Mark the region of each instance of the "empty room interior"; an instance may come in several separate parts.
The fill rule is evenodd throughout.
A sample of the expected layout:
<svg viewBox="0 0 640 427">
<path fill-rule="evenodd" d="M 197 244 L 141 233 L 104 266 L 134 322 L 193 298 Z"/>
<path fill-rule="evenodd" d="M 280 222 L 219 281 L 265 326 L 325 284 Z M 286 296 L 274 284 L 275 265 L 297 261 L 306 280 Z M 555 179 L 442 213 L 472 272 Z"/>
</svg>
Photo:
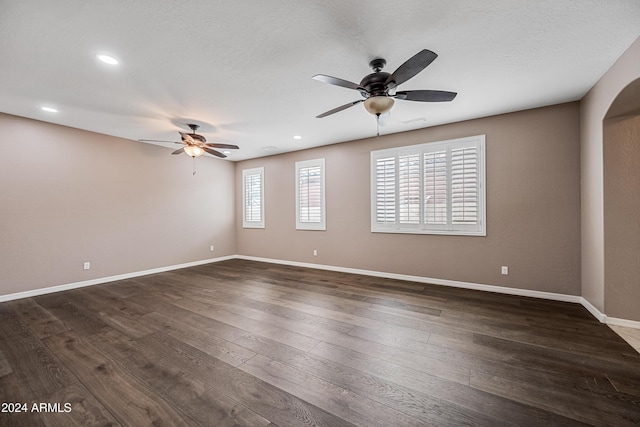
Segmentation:
<svg viewBox="0 0 640 427">
<path fill-rule="evenodd" d="M 640 425 L 640 3 L 636 0 L 450 1 L 166 1 L 0 1 L 0 292 L 0 426 L 460 426 L 615 426 Z"/>
</svg>

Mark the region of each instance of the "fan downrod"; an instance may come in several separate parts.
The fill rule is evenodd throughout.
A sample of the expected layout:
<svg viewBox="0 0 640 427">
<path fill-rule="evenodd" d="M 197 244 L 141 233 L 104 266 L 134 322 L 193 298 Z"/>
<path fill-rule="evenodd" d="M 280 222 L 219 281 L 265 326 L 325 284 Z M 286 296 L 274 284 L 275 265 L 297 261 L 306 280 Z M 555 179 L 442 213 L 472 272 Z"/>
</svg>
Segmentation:
<svg viewBox="0 0 640 427">
<path fill-rule="evenodd" d="M 382 58 L 376 58 L 371 61 L 370 61 L 369 65 L 376 73 L 381 71 L 384 67 L 386 64 L 386 60 Z"/>
<path fill-rule="evenodd" d="M 193 132 L 195 135 L 195 133 L 200 126 L 196 124 L 187 124 L 187 126 L 192 130 L 192 134 Z"/>
</svg>

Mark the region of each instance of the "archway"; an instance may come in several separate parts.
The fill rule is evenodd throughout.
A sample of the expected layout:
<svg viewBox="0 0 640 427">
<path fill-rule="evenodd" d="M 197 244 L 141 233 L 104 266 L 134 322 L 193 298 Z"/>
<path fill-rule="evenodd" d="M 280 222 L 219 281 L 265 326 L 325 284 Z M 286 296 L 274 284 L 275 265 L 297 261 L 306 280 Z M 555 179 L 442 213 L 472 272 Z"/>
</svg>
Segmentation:
<svg viewBox="0 0 640 427">
<path fill-rule="evenodd" d="M 635 321 L 640 321 L 640 79 L 636 79 L 622 90 L 611 105 L 603 121 L 603 153 L 604 227 L 605 313 L 610 317 Z"/>
</svg>

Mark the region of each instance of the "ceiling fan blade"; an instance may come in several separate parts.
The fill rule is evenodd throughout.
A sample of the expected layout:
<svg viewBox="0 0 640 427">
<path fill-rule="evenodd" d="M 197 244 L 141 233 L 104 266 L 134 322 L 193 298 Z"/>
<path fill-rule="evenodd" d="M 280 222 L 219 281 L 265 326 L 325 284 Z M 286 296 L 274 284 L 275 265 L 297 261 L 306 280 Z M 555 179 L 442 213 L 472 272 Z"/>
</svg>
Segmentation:
<svg viewBox="0 0 640 427">
<path fill-rule="evenodd" d="M 319 74 L 313 76 L 312 79 L 326 83 L 351 89 L 360 91 L 364 89 L 357 84 L 352 82 L 326 75 Z"/>
<path fill-rule="evenodd" d="M 447 102 L 451 101 L 456 97 L 457 93 L 453 92 L 433 90 L 414 90 L 412 91 L 402 91 L 396 92 L 394 97 L 397 99 L 412 101 L 427 102 Z"/>
<path fill-rule="evenodd" d="M 365 100 L 359 100 L 346 104 L 338 107 L 316 116 L 316 118 L 322 118 L 341 111 L 346 109 L 352 107 L 352 106 L 364 101 Z"/>
<path fill-rule="evenodd" d="M 226 155 L 215 150 L 211 149 L 207 147 L 201 147 L 204 151 L 208 153 L 221 158 L 225 158 L 227 157 Z"/>
<path fill-rule="evenodd" d="M 178 143 L 180 144 L 181 142 L 172 141 L 160 140 L 153 140 L 143 139 L 139 139 L 136 141 L 143 142 L 154 142 L 171 143 Z"/>
<path fill-rule="evenodd" d="M 197 140 L 203 143 L 207 142 L 206 141 L 206 139 L 204 136 L 197 134 L 193 133 L 188 135 L 193 138 L 195 140 Z"/>
<path fill-rule="evenodd" d="M 386 84 L 390 89 L 405 82 L 415 76 L 433 62 L 437 58 L 437 54 L 427 49 L 423 49 L 405 62 L 392 73 L 386 80 Z"/>
<path fill-rule="evenodd" d="M 172 155 L 175 155 L 180 154 L 184 152 L 184 147 L 181 148 L 173 152 L 172 151 Z"/>
<path fill-rule="evenodd" d="M 195 142 L 195 141 L 190 134 L 182 132 L 179 132 L 182 138 L 182 140 L 190 144 L 194 144 Z"/>
<path fill-rule="evenodd" d="M 240 148 L 236 145 L 229 144 L 215 143 L 206 143 L 205 146 L 213 148 L 232 149 L 238 149 Z"/>
</svg>

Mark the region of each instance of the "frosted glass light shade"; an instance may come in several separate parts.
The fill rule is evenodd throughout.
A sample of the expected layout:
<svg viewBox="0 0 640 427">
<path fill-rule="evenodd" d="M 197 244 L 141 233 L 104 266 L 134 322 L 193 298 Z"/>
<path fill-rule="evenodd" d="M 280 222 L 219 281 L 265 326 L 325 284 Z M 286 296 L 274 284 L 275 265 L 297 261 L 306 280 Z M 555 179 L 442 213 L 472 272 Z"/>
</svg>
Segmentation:
<svg viewBox="0 0 640 427">
<path fill-rule="evenodd" d="M 375 96 L 367 99 L 364 102 L 365 109 L 370 113 L 374 115 L 383 114 L 389 111 L 393 107 L 394 103 L 394 99 L 384 96 Z"/>
<path fill-rule="evenodd" d="M 204 154 L 204 150 L 200 147 L 193 145 L 189 145 L 185 146 L 184 151 L 188 156 L 193 157 L 198 157 L 203 155 Z"/>
</svg>

